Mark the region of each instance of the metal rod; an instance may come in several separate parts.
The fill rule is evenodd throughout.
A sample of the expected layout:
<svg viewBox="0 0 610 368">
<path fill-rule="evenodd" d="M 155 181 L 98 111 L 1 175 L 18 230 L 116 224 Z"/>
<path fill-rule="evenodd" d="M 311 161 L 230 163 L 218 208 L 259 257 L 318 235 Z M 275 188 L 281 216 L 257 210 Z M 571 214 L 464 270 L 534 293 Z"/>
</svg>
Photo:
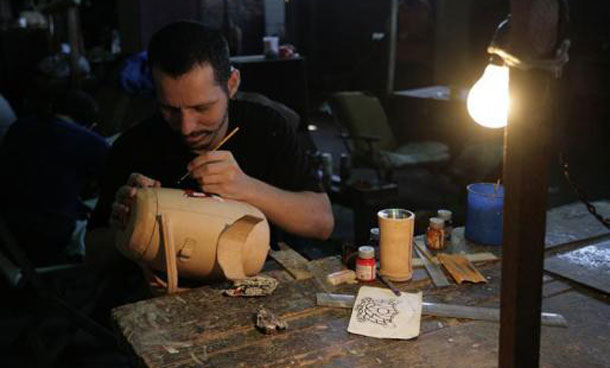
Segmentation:
<svg viewBox="0 0 610 368">
<path fill-rule="evenodd" d="M 469 306 L 424 302 L 422 304 L 422 314 L 439 317 L 459 318 L 500 322 L 500 310 L 496 308 Z M 353 307 L 356 298 L 354 295 L 340 294 L 316 293 L 317 306 L 344 308 L 348 309 Z M 541 312 L 541 320 L 543 325 L 555 327 L 567 327 L 567 321 L 561 314 Z"/>
</svg>

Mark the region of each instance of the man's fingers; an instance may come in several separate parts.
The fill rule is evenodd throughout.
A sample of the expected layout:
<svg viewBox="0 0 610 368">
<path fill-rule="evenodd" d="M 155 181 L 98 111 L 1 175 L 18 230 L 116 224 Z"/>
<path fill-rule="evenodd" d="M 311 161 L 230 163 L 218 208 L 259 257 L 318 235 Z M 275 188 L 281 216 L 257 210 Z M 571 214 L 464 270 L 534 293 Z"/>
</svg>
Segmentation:
<svg viewBox="0 0 610 368">
<path fill-rule="evenodd" d="M 132 186 L 123 186 L 118 189 L 116 194 L 115 199 L 117 202 L 126 204 L 130 203 L 133 198 L 136 194 L 137 192 L 137 188 Z"/>
<path fill-rule="evenodd" d="M 126 225 L 129 218 L 130 207 L 122 203 L 114 202 L 112 206 L 111 219 L 110 219 L 112 224 L 120 228 L 124 228 Z"/>
<path fill-rule="evenodd" d="M 192 178 L 197 178 L 224 173 L 232 170 L 233 166 L 231 163 L 225 162 L 212 162 L 214 163 L 209 163 L 198 168 L 194 170 L 191 174 Z"/>
<path fill-rule="evenodd" d="M 129 177 L 127 183 L 127 185 L 134 187 L 144 188 L 151 187 L 160 187 L 160 182 L 141 174 L 137 173 L 132 173 Z"/>
<path fill-rule="evenodd" d="M 187 166 L 187 170 L 192 171 L 199 167 L 213 162 L 224 161 L 234 161 L 231 151 L 216 151 L 212 152 L 210 151 L 198 156 L 191 161 Z"/>
</svg>

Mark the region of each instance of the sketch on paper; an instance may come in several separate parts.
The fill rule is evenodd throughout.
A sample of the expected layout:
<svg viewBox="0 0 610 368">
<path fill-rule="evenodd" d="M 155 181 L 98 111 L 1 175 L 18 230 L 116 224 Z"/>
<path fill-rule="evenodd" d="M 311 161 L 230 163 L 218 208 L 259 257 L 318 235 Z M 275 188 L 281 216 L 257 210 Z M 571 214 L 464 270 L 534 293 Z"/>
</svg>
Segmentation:
<svg viewBox="0 0 610 368">
<path fill-rule="evenodd" d="M 365 297 L 360 300 L 359 304 L 355 306 L 357 313 L 357 320 L 360 322 L 369 322 L 384 326 L 390 326 L 395 327 L 393 322 L 398 313 L 397 305 L 401 302 L 396 299 L 374 299 L 370 297 Z"/>
<path fill-rule="evenodd" d="M 394 295 L 390 290 L 382 288 L 363 286 L 358 292 L 348 327 L 348 332 L 356 334 L 381 338 L 408 339 L 419 336 L 422 299 L 422 293 L 403 293 L 399 296 Z"/>
</svg>

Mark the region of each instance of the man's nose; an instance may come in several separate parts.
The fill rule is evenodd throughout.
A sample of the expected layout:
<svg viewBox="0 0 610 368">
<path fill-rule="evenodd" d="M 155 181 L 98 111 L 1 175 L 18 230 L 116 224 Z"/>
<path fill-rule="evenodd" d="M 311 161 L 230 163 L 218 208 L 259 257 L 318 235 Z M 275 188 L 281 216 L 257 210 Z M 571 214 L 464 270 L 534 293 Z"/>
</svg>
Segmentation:
<svg viewBox="0 0 610 368">
<path fill-rule="evenodd" d="M 195 115 L 187 110 L 182 110 L 180 114 L 180 127 L 182 135 L 188 135 L 196 131 L 197 123 Z"/>
</svg>

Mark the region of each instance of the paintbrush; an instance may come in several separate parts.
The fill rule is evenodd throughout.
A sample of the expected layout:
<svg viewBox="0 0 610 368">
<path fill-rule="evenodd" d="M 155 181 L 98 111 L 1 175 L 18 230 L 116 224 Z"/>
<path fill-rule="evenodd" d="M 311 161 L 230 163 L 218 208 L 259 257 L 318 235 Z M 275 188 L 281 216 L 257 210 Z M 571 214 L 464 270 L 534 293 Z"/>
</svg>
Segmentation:
<svg viewBox="0 0 610 368">
<path fill-rule="evenodd" d="M 211 151 L 212 152 L 216 151 L 234 135 L 239 129 L 239 127 L 235 127 L 232 131 L 221 140 Z M 177 182 L 177 184 L 181 184 L 183 180 L 184 180 L 191 174 L 188 170 Z"/>
<path fill-rule="evenodd" d="M 380 274 L 379 270 L 376 271 L 378 277 L 380 281 L 388 287 L 396 296 L 400 296 L 401 294 L 400 290 L 399 290 L 388 280 Z"/>
</svg>

